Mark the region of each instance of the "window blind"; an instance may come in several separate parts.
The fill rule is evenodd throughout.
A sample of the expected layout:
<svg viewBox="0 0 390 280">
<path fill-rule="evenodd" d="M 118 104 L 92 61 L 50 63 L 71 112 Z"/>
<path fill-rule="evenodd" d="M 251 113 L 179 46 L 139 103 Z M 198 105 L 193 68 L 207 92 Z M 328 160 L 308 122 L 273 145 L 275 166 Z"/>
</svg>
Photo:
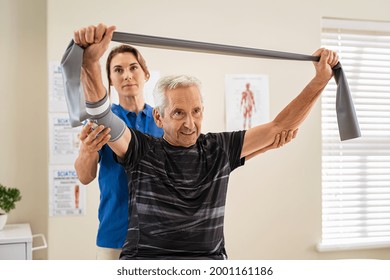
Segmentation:
<svg viewBox="0 0 390 280">
<path fill-rule="evenodd" d="M 355 139 L 341 142 L 339 138 L 335 110 L 335 97 L 336 85 L 332 80 L 323 93 L 321 102 L 322 120 L 322 240 L 318 246 L 319 251 L 384 247 L 390 247 L 390 23 L 335 19 L 325 18 L 322 22 L 321 42 L 323 46 L 338 52 L 342 64 L 348 80 L 361 130 L 362 137 Z"/>
</svg>

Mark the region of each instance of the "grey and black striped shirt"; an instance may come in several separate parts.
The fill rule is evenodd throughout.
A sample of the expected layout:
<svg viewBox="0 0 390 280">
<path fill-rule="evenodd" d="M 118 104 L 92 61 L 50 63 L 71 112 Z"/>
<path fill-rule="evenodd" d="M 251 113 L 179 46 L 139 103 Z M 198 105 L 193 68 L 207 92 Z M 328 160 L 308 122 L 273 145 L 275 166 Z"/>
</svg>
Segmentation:
<svg viewBox="0 0 390 280">
<path fill-rule="evenodd" d="M 127 152 L 123 160 L 117 159 L 124 166 L 128 176 L 129 196 L 129 224 L 126 241 L 120 259 L 222 259 L 226 258 L 223 229 L 226 197 L 229 175 L 234 169 L 244 164 L 245 160 L 240 158 L 245 131 L 201 134 L 195 144 L 189 148 L 172 146 L 162 138 L 158 139 L 141 133 L 135 130 L 131 130 L 132 138 Z"/>
</svg>

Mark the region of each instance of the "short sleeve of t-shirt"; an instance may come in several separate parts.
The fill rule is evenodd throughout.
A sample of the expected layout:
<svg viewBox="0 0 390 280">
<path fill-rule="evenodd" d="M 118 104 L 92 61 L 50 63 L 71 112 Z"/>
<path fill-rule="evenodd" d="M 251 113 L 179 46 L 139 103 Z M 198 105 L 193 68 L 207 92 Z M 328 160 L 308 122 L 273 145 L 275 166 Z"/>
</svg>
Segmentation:
<svg viewBox="0 0 390 280">
<path fill-rule="evenodd" d="M 155 142 L 155 138 L 152 137 L 146 134 L 144 134 L 136 130 L 130 129 L 131 135 L 131 140 L 128 147 L 127 151 L 124 157 L 122 158 L 117 157 L 117 161 L 124 166 L 126 170 L 130 170 L 139 163 L 142 158 L 153 146 Z"/>
<path fill-rule="evenodd" d="M 208 135 L 216 140 L 227 155 L 229 159 L 230 166 L 231 170 L 233 170 L 238 167 L 244 165 L 245 161 L 245 158 L 241 158 L 241 154 L 245 133 L 247 131 L 237 131 L 233 132 L 211 133 L 206 134 Z"/>
</svg>

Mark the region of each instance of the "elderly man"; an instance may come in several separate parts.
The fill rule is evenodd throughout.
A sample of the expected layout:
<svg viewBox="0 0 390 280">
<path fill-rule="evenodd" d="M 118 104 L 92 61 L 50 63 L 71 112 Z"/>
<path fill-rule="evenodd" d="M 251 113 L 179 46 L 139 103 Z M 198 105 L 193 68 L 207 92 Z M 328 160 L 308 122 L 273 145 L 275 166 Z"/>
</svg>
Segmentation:
<svg viewBox="0 0 390 280">
<path fill-rule="evenodd" d="M 126 127 L 123 122 L 112 114 L 105 88 L 102 82 L 99 60 L 107 48 L 116 27 L 101 25 L 79 29 L 74 35 L 75 43 L 85 48 L 81 78 L 83 83 L 88 114 L 92 116 L 91 120 L 99 125 L 92 134 L 98 138 L 110 134 L 112 139 L 108 144 L 117 155 L 117 159 L 124 167 L 127 173 L 130 198 L 129 211 L 129 222 L 127 238 L 120 259 L 226 259 L 223 228 L 226 196 L 229 174 L 247 160 L 268 149 L 281 146 L 295 137 L 298 127 L 305 119 L 326 85 L 332 76 L 332 67 L 338 63 L 337 53 L 324 49 L 319 49 L 313 54 L 321 57 L 320 61 L 315 63 L 316 74 L 300 94 L 283 109 L 271 122 L 257 126 L 245 131 L 202 134 L 203 104 L 199 80 L 190 76 L 170 76 L 160 79 L 155 88 L 154 95 L 156 105 L 153 113 L 156 124 L 164 130 L 163 138 L 157 139 Z"/>
</svg>

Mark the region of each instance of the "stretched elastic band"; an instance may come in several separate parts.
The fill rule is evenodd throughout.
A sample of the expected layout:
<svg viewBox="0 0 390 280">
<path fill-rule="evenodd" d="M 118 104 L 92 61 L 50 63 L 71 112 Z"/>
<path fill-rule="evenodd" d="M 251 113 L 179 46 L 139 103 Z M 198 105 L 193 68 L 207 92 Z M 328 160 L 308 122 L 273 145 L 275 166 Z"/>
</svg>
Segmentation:
<svg viewBox="0 0 390 280">
<path fill-rule="evenodd" d="M 319 61 L 319 57 L 315 56 L 268 50 L 241 47 L 193 41 L 160 37 L 134 34 L 121 32 L 114 32 L 112 40 L 118 42 L 141 46 L 170 49 L 177 50 L 199 52 L 227 55 L 263 58 L 309 61 Z M 333 69 L 334 74 L 337 86 L 336 99 L 336 110 L 340 137 L 341 141 L 361 137 L 360 129 L 350 92 L 347 80 L 340 63 L 338 63 Z M 78 83 L 68 83 L 66 75 L 64 75 L 65 85 L 65 93 L 67 96 L 67 102 L 73 102 L 74 106 L 68 103 L 69 114 L 71 119 L 71 124 L 76 126 L 79 121 L 85 119 L 85 109 L 79 106 L 80 102 L 84 97 L 80 86 L 79 69 L 78 74 L 71 70 L 66 73 L 72 72 L 74 77 L 78 78 Z M 62 66 L 65 72 L 67 67 L 72 69 L 76 68 L 81 69 L 82 55 L 75 59 L 69 59 L 66 57 L 78 52 L 72 52 L 69 48 L 81 48 L 76 45 L 72 41 L 66 52 L 62 60 Z M 75 61 L 79 60 L 75 66 Z M 77 95 L 76 97 L 71 95 Z"/>
<path fill-rule="evenodd" d="M 305 55 L 293 53 L 243 47 L 217 44 L 193 41 L 160 37 L 120 32 L 113 32 L 112 41 L 129 44 L 149 47 L 153 47 L 177 50 L 212 53 L 217 54 L 239 56 L 259 58 L 281 59 L 288 60 L 311 61 L 319 61 L 320 57 L 318 56 Z M 340 137 L 341 141 L 361 137 L 360 129 L 347 80 L 340 63 L 338 63 L 333 69 L 335 79 L 337 84 L 336 99 L 336 111 Z"/>
<path fill-rule="evenodd" d="M 61 61 L 62 73 L 64 83 L 64 87 L 65 97 L 67 105 L 70 123 L 72 127 L 81 126 L 86 119 L 88 119 L 88 115 L 86 111 L 85 99 L 82 85 L 80 80 L 82 60 L 83 58 L 83 49 L 77 45 L 75 45 L 72 39 L 63 56 Z"/>
</svg>

